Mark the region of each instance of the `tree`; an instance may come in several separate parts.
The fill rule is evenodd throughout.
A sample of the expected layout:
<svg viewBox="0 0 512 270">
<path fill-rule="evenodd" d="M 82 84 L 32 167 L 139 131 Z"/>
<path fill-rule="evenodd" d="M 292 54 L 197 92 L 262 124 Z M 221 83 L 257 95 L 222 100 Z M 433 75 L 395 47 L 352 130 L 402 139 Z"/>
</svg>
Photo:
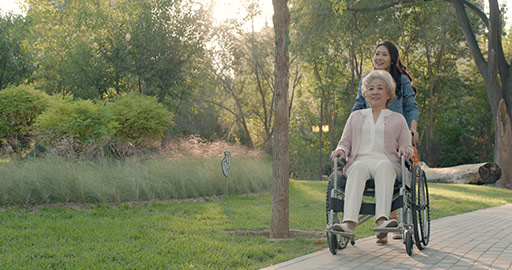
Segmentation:
<svg viewBox="0 0 512 270">
<path fill-rule="evenodd" d="M 5 15 L 0 15 L 0 89 L 4 89 L 10 85 L 15 86 L 21 83 L 31 75 L 34 69 L 31 55 L 28 50 L 26 40 L 27 30 L 27 24 L 24 18 L 18 15 L 7 14 Z"/>
<path fill-rule="evenodd" d="M 314 111 L 315 116 L 302 126 L 307 126 L 329 124 L 328 137 L 321 132 L 313 134 L 303 134 L 302 139 L 313 139 L 316 147 L 310 147 L 307 152 L 297 148 L 302 142 L 293 142 L 291 156 L 294 172 L 303 171 L 304 166 L 298 167 L 294 164 L 303 164 L 296 161 L 298 152 L 304 152 L 315 153 L 315 158 L 299 156 L 301 160 L 308 159 L 309 166 L 316 166 L 314 176 L 320 180 L 323 174 L 328 174 L 329 163 L 328 158 L 329 154 L 336 146 L 346 119 L 352 108 L 358 87 L 358 83 L 363 75 L 363 69 L 369 69 L 373 47 L 385 37 L 396 37 L 399 30 L 388 25 L 395 25 L 397 20 L 396 12 L 381 12 L 378 17 L 373 14 L 354 14 L 347 12 L 338 15 L 332 8 L 332 2 L 328 0 L 293 0 L 292 19 L 292 54 L 304 63 L 305 83 L 302 88 L 305 95 L 312 96 L 308 106 L 297 112 L 303 116 L 310 115 L 303 110 Z M 294 132 L 302 132 L 305 128 L 297 130 L 298 126 L 293 123 Z M 386 24 L 379 23 L 383 21 L 390 22 Z M 304 177 L 313 177 L 308 175 Z"/>
<path fill-rule="evenodd" d="M 230 135 L 250 147 L 259 147 L 264 149 L 266 153 L 271 154 L 273 145 L 275 96 L 274 85 L 274 33 L 271 27 L 265 26 L 257 31 L 254 28 L 254 18 L 260 11 L 257 1 L 248 1 L 245 19 L 227 21 L 215 29 L 212 41 L 214 45 L 209 51 L 214 67 L 209 69 L 212 76 L 216 78 L 218 82 L 217 91 L 203 97 L 203 101 L 214 104 L 221 108 L 229 122 L 233 122 L 237 125 L 231 125 Z M 291 96 L 289 108 L 292 107 L 294 86 L 300 81 L 301 73 L 297 66 L 290 63 L 295 69 L 291 83 Z M 253 25 L 248 31 L 241 26 L 249 24 Z"/>
<path fill-rule="evenodd" d="M 206 9 L 202 5 L 191 0 L 153 0 L 85 1 L 71 0 L 67 1 L 27 0 L 30 7 L 27 14 L 27 19 L 31 25 L 32 47 L 37 53 L 39 68 L 35 75 L 37 85 L 48 92 L 72 93 L 75 97 L 88 98 L 107 98 L 127 92 L 138 92 L 142 94 L 157 96 L 160 102 L 175 106 L 190 93 L 188 84 L 195 69 L 194 61 L 202 56 L 208 39 L 209 23 Z"/>
<path fill-rule="evenodd" d="M 470 50 L 471 54 L 480 74 L 483 78 L 487 91 L 495 128 L 495 145 L 494 156 L 495 162 L 502 168 L 502 177 L 496 182 L 496 186 L 512 189 L 512 145 L 512 71 L 511 64 L 506 60 L 502 42 L 503 20 L 497 0 L 488 0 L 489 10 L 489 17 L 483 12 L 483 8 L 476 5 L 466 0 L 446 0 L 454 6 L 457 19 Z M 401 4 L 408 2 L 421 2 L 416 0 L 389 1 L 376 8 L 374 3 L 372 7 L 356 8 L 357 4 L 348 6 L 347 1 L 334 1 L 336 8 L 357 12 L 373 12 L 383 10 Z M 466 8 L 473 12 L 480 18 L 482 25 L 487 31 L 487 43 L 485 47 L 481 48 L 475 33 L 479 32 L 472 27 Z"/>
<path fill-rule="evenodd" d="M 512 189 L 512 150 L 512 69 L 510 64 L 506 60 L 502 45 L 503 20 L 500 11 L 497 0 L 489 0 L 490 13 L 488 19 L 483 11 L 466 1 L 460 0 L 453 0 L 449 1 L 455 6 L 458 21 L 461 27 L 471 52 L 474 61 L 485 82 L 495 126 L 495 153 L 494 157 L 495 161 L 502 168 L 502 177 L 496 182 L 496 186 Z M 475 35 L 475 31 L 471 27 L 466 11 L 465 6 L 469 7 L 473 11 L 480 17 L 488 30 L 487 51 L 487 59 L 484 58 L 484 52 L 480 48 Z"/>
<path fill-rule="evenodd" d="M 412 75 L 413 83 L 418 91 L 416 99 L 420 113 L 419 123 L 421 135 L 418 149 L 421 160 L 426 162 L 430 166 L 440 166 L 441 161 L 448 160 L 444 157 L 456 157 L 447 152 L 454 150 L 454 146 L 461 145 L 442 145 L 448 139 L 444 135 L 449 132 L 439 131 L 442 121 L 438 120 L 438 113 L 442 112 L 451 111 L 448 102 L 454 102 L 453 98 L 460 95 L 463 89 L 468 89 L 467 84 L 465 64 L 471 61 L 467 47 L 459 45 L 464 41 L 464 37 L 453 14 L 454 10 L 450 4 L 444 1 L 429 1 L 416 8 L 401 8 L 399 28 L 403 29 L 397 44 L 401 49 L 401 58 L 406 64 Z M 465 127 L 456 126 L 462 133 Z M 477 91 L 468 91 L 464 94 L 473 94 Z M 446 113 L 442 114 L 439 118 L 444 120 Z M 452 122 L 451 125 L 455 126 L 459 122 Z M 466 134 L 471 135 L 469 130 Z M 470 116 L 477 118 L 474 114 Z"/>
<path fill-rule="evenodd" d="M 275 36 L 275 72 L 274 89 L 276 98 L 274 126 L 275 130 L 274 136 L 273 159 L 272 205 L 270 228 L 270 238 L 285 238 L 289 237 L 289 139 L 288 135 L 289 127 L 289 109 L 288 105 L 289 71 L 289 29 L 290 17 L 287 0 L 272 0 L 274 9 L 273 21 Z"/>
</svg>

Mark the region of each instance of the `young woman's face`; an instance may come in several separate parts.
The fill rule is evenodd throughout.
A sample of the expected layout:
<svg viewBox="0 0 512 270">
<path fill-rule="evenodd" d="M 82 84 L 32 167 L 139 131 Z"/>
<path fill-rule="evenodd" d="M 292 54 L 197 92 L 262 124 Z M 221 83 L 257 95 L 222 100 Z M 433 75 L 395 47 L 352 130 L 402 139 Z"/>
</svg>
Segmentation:
<svg viewBox="0 0 512 270">
<path fill-rule="evenodd" d="M 386 104 L 390 97 L 389 93 L 387 89 L 387 86 L 384 80 L 379 78 L 375 78 L 369 83 L 368 87 L 365 92 L 365 96 L 369 102 L 371 108 L 383 108 L 381 109 L 387 108 Z"/>
<path fill-rule="evenodd" d="M 389 72 L 390 71 L 391 63 L 391 58 L 388 50 L 386 46 L 382 45 L 375 50 L 375 53 L 373 59 L 373 64 L 375 69 L 378 70 L 385 70 Z"/>
</svg>

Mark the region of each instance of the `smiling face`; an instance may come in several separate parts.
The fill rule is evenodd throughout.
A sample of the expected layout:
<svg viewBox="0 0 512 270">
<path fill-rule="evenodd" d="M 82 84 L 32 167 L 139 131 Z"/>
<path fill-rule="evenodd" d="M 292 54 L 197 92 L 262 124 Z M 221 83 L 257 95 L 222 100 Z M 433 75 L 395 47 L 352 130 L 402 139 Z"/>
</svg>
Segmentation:
<svg viewBox="0 0 512 270">
<path fill-rule="evenodd" d="M 368 85 L 364 93 L 364 97 L 367 99 L 370 104 L 370 107 L 374 109 L 383 109 L 387 108 L 387 102 L 390 98 L 390 95 L 386 83 L 383 79 L 379 78 L 374 78 Z"/>
<path fill-rule="evenodd" d="M 377 70 L 385 70 L 389 72 L 391 67 L 391 57 L 389 51 L 386 46 L 382 45 L 376 48 L 373 59 L 373 61 L 374 68 Z"/>
</svg>

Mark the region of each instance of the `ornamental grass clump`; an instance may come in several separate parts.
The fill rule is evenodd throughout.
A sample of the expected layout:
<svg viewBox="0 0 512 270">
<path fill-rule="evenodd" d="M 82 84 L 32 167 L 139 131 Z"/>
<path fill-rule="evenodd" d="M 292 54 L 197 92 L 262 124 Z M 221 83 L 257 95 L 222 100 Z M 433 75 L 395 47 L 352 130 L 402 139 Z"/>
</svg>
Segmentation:
<svg viewBox="0 0 512 270">
<path fill-rule="evenodd" d="M 219 159 L 215 158 L 191 157 L 172 160 L 164 157 L 156 157 L 148 159 L 135 159 L 117 160 L 113 159 L 81 160 L 70 158 L 53 158 L 31 158 L 23 160 L 15 160 L 0 164 L 0 205 L 30 205 L 64 203 L 115 203 L 181 199 L 225 195 L 225 189 L 226 177 L 222 174 Z M 249 158 L 235 157 L 232 162 L 228 182 L 228 195 L 269 192 L 271 184 L 271 168 L 270 161 L 265 158 Z"/>
</svg>

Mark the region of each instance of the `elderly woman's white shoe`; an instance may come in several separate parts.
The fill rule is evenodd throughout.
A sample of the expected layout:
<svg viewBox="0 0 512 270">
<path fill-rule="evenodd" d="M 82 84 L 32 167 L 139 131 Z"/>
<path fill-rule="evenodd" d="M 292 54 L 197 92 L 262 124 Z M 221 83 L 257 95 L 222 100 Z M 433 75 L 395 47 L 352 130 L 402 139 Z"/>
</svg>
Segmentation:
<svg viewBox="0 0 512 270">
<path fill-rule="evenodd" d="M 398 221 L 395 219 L 389 219 L 391 220 L 387 220 L 383 222 L 378 226 L 376 227 L 380 229 L 385 228 L 390 228 L 397 227 L 398 225 Z"/>
<path fill-rule="evenodd" d="M 343 232 L 352 233 L 352 231 L 348 226 L 346 223 L 335 223 L 333 226 L 333 228 L 334 230 Z"/>
</svg>

